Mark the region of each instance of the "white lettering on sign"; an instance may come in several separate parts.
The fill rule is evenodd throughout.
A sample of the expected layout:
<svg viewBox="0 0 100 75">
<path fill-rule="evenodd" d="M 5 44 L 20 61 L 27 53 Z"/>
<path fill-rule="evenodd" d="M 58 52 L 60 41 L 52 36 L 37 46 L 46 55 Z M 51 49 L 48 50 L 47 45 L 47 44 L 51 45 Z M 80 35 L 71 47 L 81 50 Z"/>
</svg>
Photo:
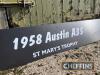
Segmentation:
<svg viewBox="0 0 100 75">
<path fill-rule="evenodd" d="M 22 47 L 23 48 L 25 48 L 28 42 L 28 38 L 26 37 L 22 37 L 21 41 Z M 18 44 L 17 43 L 17 45 L 18 45 Z"/>
<path fill-rule="evenodd" d="M 69 32 L 65 32 L 65 30 L 61 30 L 63 31 L 59 31 L 61 32 L 56 34 L 51 34 L 51 32 L 47 32 L 47 34 L 45 42 L 46 43 L 59 40 L 69 38 Z"/>
<path fill-rule="evenodd" d="M 19 46 L 23 49 L 27 47 L 31 47 L 35 45 L 35 44 L 38 45 L 43 44 L 41 43 L 46 43 L 47 45 L 47 43 L 61 40 L 71 38 L 77 37 L 83 35 L 84 33 L 83 27 L 75 27 L 77 28 L 73 28 L 69 31 L 67 31 L 64 29 L 62 30 L 57 33 L 52 34 L 51 32 L 46 32 L 46 35 L 44 35 L 45 37 L 43 41 L 43 35 L 42 34 L 32 35 L 28 36 L 30 37 L 24 36 L 21 38 L 16 37 L 13 42 L 14 46 L 13 44 L 13 49 L 16 50 L 20 49 L 19 48 Z M 69 47 L 74 44 L 72 43 L 71 43 L 65 47 Z M 62 45 L 63 47 L 65 46 L 63 45 Z M 77 44 L 76 42 L 75 44 Z"/>
<path fill-rule="evenodd" d="M 33 58 L 39 57 L 40 55 L 40 51 L 36 52 L 33 53 Z"/>
<path fill-rule="evenodd" d="M 40 34 L 36 35 L 38 36 L 32 35 L 31 34 L 30 38 L 26 37 L 27 36 L 22 37 L 20 42 L 19 41 L 18 37 L 17 39 L 16 37 L 13 42 L 14 44 L 14 50 L 18 50 L 19 43 L 20 43 L 23 49 L 24 48 L 27 46 L 32 46 L 36 44 L 38 45 L 42 43 L 42 35 Z M 36 40 L 35 41 L 35 39 L 36 39 Z"/>
<path fill-rule="evenodd" d="M 56 46 L 58 47 L 49 48 L 44 50 L 42 50 L 42 55 L 43 55 L 55 52 L 61 50 L 60 46 Z"/>
<path fill-rule="evenodd" d="M 76 46 L 78 43 L 78 41 L 75 41 L 71 42 L 61 45 L 49 48 L 43 50 L 39 50 L 39 51 L 33 53 L 33 58 L 37 58 L 41 56 L 47 55 L 53 53 L 55 53 L 62 50 L 66 50 L 68 48 Z"/>
<path fill-rule="evenodd" d="M 14 49 L 17 50 L 18 48 L 18 40 L 20 39 L 16 38 L 15 39 L 13 42 L 14 44 Z"/>
<path fill-rule="evenodd" d="M 61 45 L 62 49 L 64 49 L 74 46 L 78 44 L 78 41 L 74 41 L 76 42 L 72 42 L 65 44 Z"/>
<path fill-rule="evenodd" d="M 84 32 L 82 27 L 80 28 L 72 28 L 72 33 L 71 37 L 82 35 L 83 35 Z"/>
</svg>

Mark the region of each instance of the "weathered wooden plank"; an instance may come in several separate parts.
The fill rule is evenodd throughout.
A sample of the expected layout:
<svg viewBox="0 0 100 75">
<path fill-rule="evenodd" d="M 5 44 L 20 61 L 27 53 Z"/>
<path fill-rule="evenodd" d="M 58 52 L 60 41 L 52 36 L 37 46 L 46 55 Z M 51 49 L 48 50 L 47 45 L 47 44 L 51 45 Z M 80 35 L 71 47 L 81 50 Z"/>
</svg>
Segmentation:
<svg viewBox="0 0 100 75">
<path fill-rule="evenodd" d="M 17 25 L 21 27 L 33 25 L 48 23 L 55 23 L 62 22 L 63 19 L 63 22 L 70 20 L 74 20 L 83 18 L 87 18 L 92 17 L 91 14 L 93 14 L 94 10 L 94 0 L 32 0 L 35 1 L 35 6 L 32 7 L 28 9 L 19 7 L 14 7 L 9 10 L 11 10 L 12 22 Z M 99 10 L 99 5 L 100 1 L 98 0 L 96 0 L 96 7 L 95 12 L 97 15 L 100 11 Z M 8 0 L 2 0 L 6 2 Z M 15 0 L 14 0 L 15 2 L 17 1 Z"/>
<path fill-rule="evenodd" d="M 85 12 L 85 0 L 81 0 L 79 4 L 79 12 L 80 16 L 84 16 Z"/>
<path fill-rule="evenodd" d="M 93 11 L 94 7 L 94 0 L 86 0 L 85 3 L 85 8 L 86 14 L 93 14 L 93 13 L 94 9 Z"/>
<path fill-rule="evenodd" d="M 36 0 L 36 4 L 35 7 L 36 5 L 37 17 L 37 24 L 42 24 L 43 22 L 43 11 L 42 4 L 42 0 Z"/>
<path fill-rule="evenodd" d="M 0 29 L 3 29 L 8 28 L 8 22 L 7 21 L 6 12 L 4 8 L 0 8 Z"/>
<path fill-rule="evenodd" d="M 72 5 L 71 16 L 77 16 L 79 13 L 79 0 L 72 0 Z"/>
<path fill-rule="evenodd" d="M 84 19 L 92 19 L 94 15 L 94 12 L 95 0 L 86 0 L 84 1 L 85 5 L 85 11 L 84 16 L 81 17 Z"/>
<path fill-rule="evenodd" d="M 71 18 L 70 16 L 71 20 L 75 20 L 79 19 L 79 0 L 72 0 L 72 2 L 71 6 L 72 4 L 71 9 Z"/>
<path fill-rule="evenodd" d="M 84 19 L 93 18 L 94 14 L 95 2 L 95 0 L 63 0 L 63 15 L 64 21 L 73 20 L 79 20 Z"/>
<path fill-rule="evenodd" d="M 35 4 L 35 5 L 30 8 L 30 18 L 31 16 L 30 21 L 32 26 L 35 25 L 39 24 L 38 23 L 37 10 L 37 6 L 36 1 L 38 0 L 34 0 Z"/>
<path fill-rule="evenodd" d="M 12 21 L 12 23 L 18 25 L 19 27 L 23 27 L 31 25 L 30 24 L 29 10 L 29 9 L 24 8 L 20 7 L 13 7 L 9 9 Z"/>
<path fill-rule="evenodd" d="M 70 0 L 63 0 L 63 22 L 68 21 L 71 15 L 71 13 L 72 7 L 71 9 L 72 1 Z"/>
<path fill-rule="evenodd" d="M 13 27 L 16 27 L 16 25 L 20 27 L 24 27 L 29 26 L 36 24 L 37 24 L 36 21 L 38 19 L 35 18 L 36 14 L 35 16 L 35 11 L 33 11 L 37 9 L 34 7 L 33 6 L 31 10 L 31 8 L 26 8 L 18 6 L 16 7 L 14 7 L 8 8 L 8 13 L 11 14 L 7 16 L 10 16 L 10 25 L 11 23 Z M 20 3 L 18 2 L 22 0 L 8 0 L 10 1 L 6 0 L 1 0 L 2 3 Z M 23 0 L 25 1 L 27 0 Z M 29 1 L 30 1 L 31 0 L 29 0 Z M 23 4 L 23 6 L 24 6 L 24 5 Z M 33 19 L 33 17 L 34 17 L 34 18 Z M 35 19 L 36 19 L 36 20 L 35 21 Z"/>
<path fill-rule="evenodd" d="M 100 0 L 95 0 L 95 14 L 98 14 L 99 16 L 100 12 Z"/>
<path fill-rule="evenodd" d="M 52 0 L 53 4 L 52 6 L 53 10 L 52 11 L 53 23 L 61 23 L 62 21 L 62 8 L 61 4 L 62 6 L 62 1 L 60 0 Z"/>
<path fill-rule="evenodd" d="M 62 22 L 61 3 L 60 0 L 37 0 L 35 1 L 35 6 L 34 7 L 32 7 L 32 11 L 31 11 L 32 13 L 31 13 L 31 16 L 36 16 L 34 17 L 36 24 L 55 23 L 57 22 L 58 23 L 58 22 Z M 33 18 L 32 18 L 32 24 L 35 24 L 33 23 Z M 35 11 L 33 11 L 33 8 L 35 9 Z M 35 8 L 34 7 L 35 7 Z M 35 14 L 34 13 L 35 13 Z M 33 14 L 34 14 L 34 15 Z"/>
<path fill-rule="evenodd" d="M 93 12 L 94 8 L 94 0 L 81 0 L 79 4 L 79 14 L 81 19 L 86 19 L 94 17 L 93 16 L 94 10 Z"/>
<path fill-rule="evenodd" d="M 43 12 L 43 23 L 52 23 L 53 18 L 52 15 L 52 0 L 42 0 Z"/>
<path fill-rule="evenodd" d="M 41 18 L 39 16 L 37 20 L 37 12 L 41 12 L 36 10 L 42 9 L 41 8 L 38 8 L 35 5 L 31 7 L 28 8 L 23 8 L 19 6 L 16 7 L 9 8 L 9 10 L 11 15 L 10 16 L 12 20 L 11 21 L 13 23 L 13 27 L 14 25 L 18 25 L 20 27 L 32 26 L 32 25 L 35 25 L 39 23 L 37 21 L 40 21 Z M 1 0 L 2 3 L 19 3 L 19 1 L 21 1 L 21 0 L 10 0 L 8 1 L 8 0 Z M 39 3 L 39 0 L 29 0 L 27 1 L 27 0 L 24 0 L 25 2 L 31 1 L 34 2 L 35 1 L 36 2 L 37 1 Z M 38 4 L 39 5 L 39 4 Z M 24 5 L 23 5 L 24 6 Z M 40 15 L 40 14 L 39 14 Z M 40 19 L 39 18 L 40 18 Z M 39 19 L 39 20 L 38 20 Z"/>
</svg>

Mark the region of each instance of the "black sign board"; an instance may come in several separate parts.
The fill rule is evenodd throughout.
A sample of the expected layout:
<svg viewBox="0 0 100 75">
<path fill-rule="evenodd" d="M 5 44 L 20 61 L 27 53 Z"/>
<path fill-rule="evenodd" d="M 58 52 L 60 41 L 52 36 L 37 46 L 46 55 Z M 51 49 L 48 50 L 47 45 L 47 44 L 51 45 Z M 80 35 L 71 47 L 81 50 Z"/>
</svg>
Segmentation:
<svg viewBox="0 0 100 75">
<path fill-rule="evenodd" d="M 38 26 L 32 27 L 21 28 L 7 29 L 0 30 L 0 68 L 1 70 L 4 69 L 10 68 L 21 65 L 37 60 L 54 54 L 57 53 L 62 52 L 67 50 L 76 48 L 81 46 L 86 45 L 93 42 L 100 40 L 100 19 L 96 19 L 94 20 L 88 20 L 82 21 L 70 22 L 57 24 L 45 25 Z"/>
</svg>

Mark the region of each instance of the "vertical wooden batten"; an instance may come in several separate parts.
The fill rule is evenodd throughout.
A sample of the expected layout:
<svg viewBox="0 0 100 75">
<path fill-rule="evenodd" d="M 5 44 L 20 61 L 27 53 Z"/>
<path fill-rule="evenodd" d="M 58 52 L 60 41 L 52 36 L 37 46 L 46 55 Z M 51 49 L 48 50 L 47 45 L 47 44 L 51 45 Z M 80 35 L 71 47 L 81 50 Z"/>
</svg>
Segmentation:
<svg viewBox="0 0 100 75">
<path fill-rule="evenodd" d="M 8 24 L 7 19 L 6 12 L 5 8 L 0 8 L 0 29 L 4 29 L 8 28 Z"/>
</svg>

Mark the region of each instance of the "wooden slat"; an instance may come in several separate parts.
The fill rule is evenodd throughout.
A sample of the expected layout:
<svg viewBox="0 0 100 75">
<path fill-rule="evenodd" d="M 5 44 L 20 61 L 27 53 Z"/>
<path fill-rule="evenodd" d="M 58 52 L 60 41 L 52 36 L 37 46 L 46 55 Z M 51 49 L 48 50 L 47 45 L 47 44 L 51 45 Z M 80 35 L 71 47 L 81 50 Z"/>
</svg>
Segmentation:
<svg viewBox="0 0 100 75">
<path fill-rule="evenodd" d="M 36 1 L 38 0 L 34 0 L 35 4 L 31 9 L 30 7 L 30 13 L 31 11 L 30 18 L 31 16 L 30 21 L 32 26 L 35 25 L 39 24 L 38 23 L 37 10 L 37 6 Z"/>
<path fill-rule="evenodd" d="M 95 9 L 95 0 L 63 0 L 63 19 L 64 19 L 64 21 L 69 21 L 69 20 L 82 20 L 82 19 L 89 19 L 89 18 L 93 18 L 94 15 L 94 9 Z M 97 8 L 99 9 L 98 7 Z M 100 0 L 99 0 L 100 1 Z M 99 6 L 99 5 L 98 5 Z"/>
<path fill-rule="evenodd" d="M 72 3 L 71 6 L 72 4 L 71 9 L 71 18 L 70 16 L 71 20 L 76 20 L 80 18 L 78 18 L 79 16 L 79 0 L 72 0 Z"/>
<path fill-rule="evenodd" d="M 52 23 L 53 18 L 52 15 L 52 0 L 42 0 L 43 12 L 43 23 Z"/>
<path fill-rule="evenodd" d="M 86 0 L 84 1 L 85 5 L 85 12 L 83 18 L 84 19 L 92 19 L 94 15 L 94 7 L 95 3 L 94 0 Z"/>
<path fill-rule="evenodd" d="M 93 10 L 94 6 L 94 0 L 86 0 L 85 4 L 85 8 L 86 14 L 90 14 L 89 15 L 93 14 L 94 8 Z"/>
<path fill-rule="evenodd" d="M 61 5 L 60 5 L 60 0 L 57 0 L 57 1 L 56 0 L 37 0 L 35 1 L 36 4 L 35 4 L 36 10 L 35 10 L 36 12 L 33 11 L 32 14 L 37 13 L 35 14 L 36 16 L 35 19 L 38 19 L 36 20 L 37 24 L 47 24 L 47 23 L 55 23 L 56 22 L 58 23 L 58 22 L 61 22 L 62 21 L 62 17 L 61 16 L 62 14 L 61 14 L 61 7 L 60 7 Z M 34 24 L 32 23 L 32 24 Z M 32 19 L 33 19 L 33 18 Z M 32 20 L 33 21 L 33 20 Z"/>
<path fill-rule="evenodd" d="M 61 23 L 62 21 L 62 8 L 61 4 L 62 6 L 61 0 L 52 0 L 53 3 L 52 8 L 52 16 L 50 17 L 53 17 L 53 23 Z"/>
<path fill-rule="evenodd" d="M 95 0 L 95 14 L 100 14 L 100 0 Z"/>
<path fill-rule="evenodd" d="M 73 16 L 77 16 L 77 15 L 79 12 L 79 0 L 72 0 L 72 7 L 71 14 L 72 18 Z"/>
<path fill-rule="evenodd" d="M 8 28 L 8 24 L 7 20 L 6 13 L 4 8 L 0 8 L 0 29 L 4 29 Z"/>
<path fill-rule="evenodd" d="M 37 15 L 37 24 L 42 24 L 43 22 L 43 11 L 42 4 L 42 0 L 36 0 L 35 4 L 36 3 L 35 7 L 36 5 Z"/>
<path fill-rule="evenodd" d="M 64 22 L 68 21 L 71 15 L 71 0 L 63 0 L 63 21 L 64 19 L 63 23 Z"/>
<path fill-rule="evenodd" d="M 79 4 L 79 12 L 80 16 L 82 16 L 83 17 L 85 13 L 85 0 L 81 0 Z"/>
</svg>

